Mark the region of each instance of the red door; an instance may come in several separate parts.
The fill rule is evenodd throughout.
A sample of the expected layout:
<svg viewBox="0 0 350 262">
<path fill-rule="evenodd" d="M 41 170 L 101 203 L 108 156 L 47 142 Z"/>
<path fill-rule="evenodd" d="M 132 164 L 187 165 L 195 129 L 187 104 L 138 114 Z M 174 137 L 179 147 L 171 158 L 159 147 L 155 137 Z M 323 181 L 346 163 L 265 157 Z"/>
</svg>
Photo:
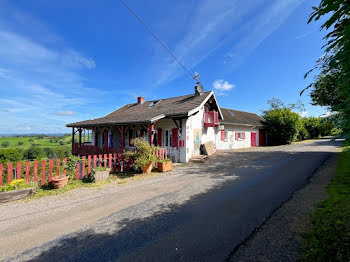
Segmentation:
<svg viewBox="0 0 350 262">
<path fill-rule="evenodd" d="M 264 146 L 265 144 L 265 133 L 263 131 L 259 131 L 259 146 Z"/>
<path fill-rule="evenodd" d="M 256 147 L 256 133 L 255 132 L 251 132 L 251 147 Z"/>
</svg>

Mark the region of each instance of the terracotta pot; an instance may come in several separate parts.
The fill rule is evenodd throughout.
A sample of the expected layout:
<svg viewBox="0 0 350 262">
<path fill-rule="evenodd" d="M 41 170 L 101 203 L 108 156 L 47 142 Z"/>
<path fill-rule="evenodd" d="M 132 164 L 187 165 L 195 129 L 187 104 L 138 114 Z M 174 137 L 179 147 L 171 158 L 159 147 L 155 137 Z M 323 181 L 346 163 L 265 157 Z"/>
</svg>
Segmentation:
<svg viewBox="0 0 350 262">
<path fill-rule="evenodd" d="M 151 163 L 143 167 L 142 168 L 143 173 L 151 173 L 153 165 L 153 163 Z"/>
<path fill-rule="evenodd" d="M 171 171 L 173 170 L 172 165 L 172 161 L 169 161 L 165 162 L 158 162 L 158 163 L 157 167 L 160 172 L 164 172 Z"/>
<path fill-rule="evenodd" d="M 55 189 L 57 189 L 62 188 L 66 186 L 68 182 L 68 178 L 70 177 L 67 176 L 54 176 L 52 179 L 52 183 Z"/>
</svg>

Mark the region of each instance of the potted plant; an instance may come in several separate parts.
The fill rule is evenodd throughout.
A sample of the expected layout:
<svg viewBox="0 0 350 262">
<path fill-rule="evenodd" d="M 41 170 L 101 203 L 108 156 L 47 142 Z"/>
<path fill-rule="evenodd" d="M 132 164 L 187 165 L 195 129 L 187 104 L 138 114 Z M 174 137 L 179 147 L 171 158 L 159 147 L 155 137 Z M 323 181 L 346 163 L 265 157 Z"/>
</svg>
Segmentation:
<svg viewBox="0 0 350 262">
<path fill-rule="evenodd" d="M 93 169 L 93 177 L 95 182 L 99 182 L 102 181 L 107 180 L 110 174 L 111 169 L 110 168 L 100 167 L 95 168 L 97 169 Z"/>
<path fill-rule="evenodd" d="M 74 179 L 74 175 L 76 168 L 76 166 L 79 160 L 79 158 L 74 156 L 70 156 L 64 164 L 63 162 L 63 170 L 66 170 L 66 174 L 62 174 L 57 176 L 52 177 L 52 183 L 55 189 L 57 189 L 65 187 L 67 185 L 69 178 Z"/>
<path fill-rule="evenodd" d="M 52 177 L 52 183 L 55 189 L 63 188 L 67 185 L 69 177 L 67 175 L 61 174 L 62 175 Z"/>
<path fill-rule="evenodd" d="M 157 167 L 160 172 L 163 172 L 172 171 L 173 167 L 172 166 L 172 161 L 170 159 L 166 158 L 167 159 L 158 160 Z"/>
<path fill-rule="evenodd" d="M 129 158 L 131 157 L 135 159 L 134 163 L 136 167 L 141 169 L 143 173 L 149 173 L 152 171 L 152 167 L 153 163 L 157 160 L 157 155 L 156 157 L 153 153 L 155 149 L 155 148 L 148 143 L 145 139 L 141 138 L 136 138 L 131 141 L 131 144 L 135 146 L 135 151 L 127 152 L 125 157 Z"/>
<path fill-rule="evenodd" d="M 35 184 L 28 183 L 23 179 L 16 179 L 11 182 L 7 185 L 1 186 L 0 189 L 0 203 L 2 203 L 25 198 L 32 194 L 35 190 L 36 186 Z"/>
</svg>

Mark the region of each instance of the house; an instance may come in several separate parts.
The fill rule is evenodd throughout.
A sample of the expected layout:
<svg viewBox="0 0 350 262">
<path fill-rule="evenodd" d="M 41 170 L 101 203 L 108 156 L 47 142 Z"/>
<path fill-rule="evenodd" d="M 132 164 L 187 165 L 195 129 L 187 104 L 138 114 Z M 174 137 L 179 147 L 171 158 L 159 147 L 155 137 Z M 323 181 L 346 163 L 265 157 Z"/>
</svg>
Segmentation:
<svg viewBox="0 0 350 262">
<path fill-rule="evenodd" d="M 143 137 L 154 145 L 168 148 L 168 156 L 175 162 L 188 162 L 190 158 L 200 155 L 201 145 L 212 140 L 217 149 L 230 149 L 264 145 L 265 139 L 262 130 L 262 118 L 255 114 L 220 107 L 213 91 L 205 92 L 199 92 L 195 87 L 195 92 L 189 95 L 149 101 L 142 97 L 138 97 L 136 103 L 128 104 L 103 117 L 69 124 L 66 127 L 72 127 L 72 154 L 77 155 L 87 155 L 120 152 L 124 149 L 132 149 L 131 140 L 136 137 Z"/>
</svg>

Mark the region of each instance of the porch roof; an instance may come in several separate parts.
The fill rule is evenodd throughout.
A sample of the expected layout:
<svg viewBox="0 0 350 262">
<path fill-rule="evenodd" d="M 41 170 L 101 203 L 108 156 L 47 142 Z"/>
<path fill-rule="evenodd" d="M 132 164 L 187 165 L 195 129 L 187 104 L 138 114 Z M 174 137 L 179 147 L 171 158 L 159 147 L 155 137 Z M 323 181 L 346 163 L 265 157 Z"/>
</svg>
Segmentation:
<svg viewBox="0 0 350 262">
<path fill-rule="evenodd" d="M 185 117 L 199 110 L 200 106 L 212 96 L 214 92 L 211 91 L 207 92 L 203 92 L 199 97 L 194 94 L 157 100 L 146 101 L 142 104 L 134 103 L 128 104 L 103 117 L 90 120 L 88 120 L 67 124 L 67 127 L 82 127 L 105 126 L 114 125 L 137 124 L 142 124 L 153 123 L 160 119 L 167 117 Z"/>
</svg>

